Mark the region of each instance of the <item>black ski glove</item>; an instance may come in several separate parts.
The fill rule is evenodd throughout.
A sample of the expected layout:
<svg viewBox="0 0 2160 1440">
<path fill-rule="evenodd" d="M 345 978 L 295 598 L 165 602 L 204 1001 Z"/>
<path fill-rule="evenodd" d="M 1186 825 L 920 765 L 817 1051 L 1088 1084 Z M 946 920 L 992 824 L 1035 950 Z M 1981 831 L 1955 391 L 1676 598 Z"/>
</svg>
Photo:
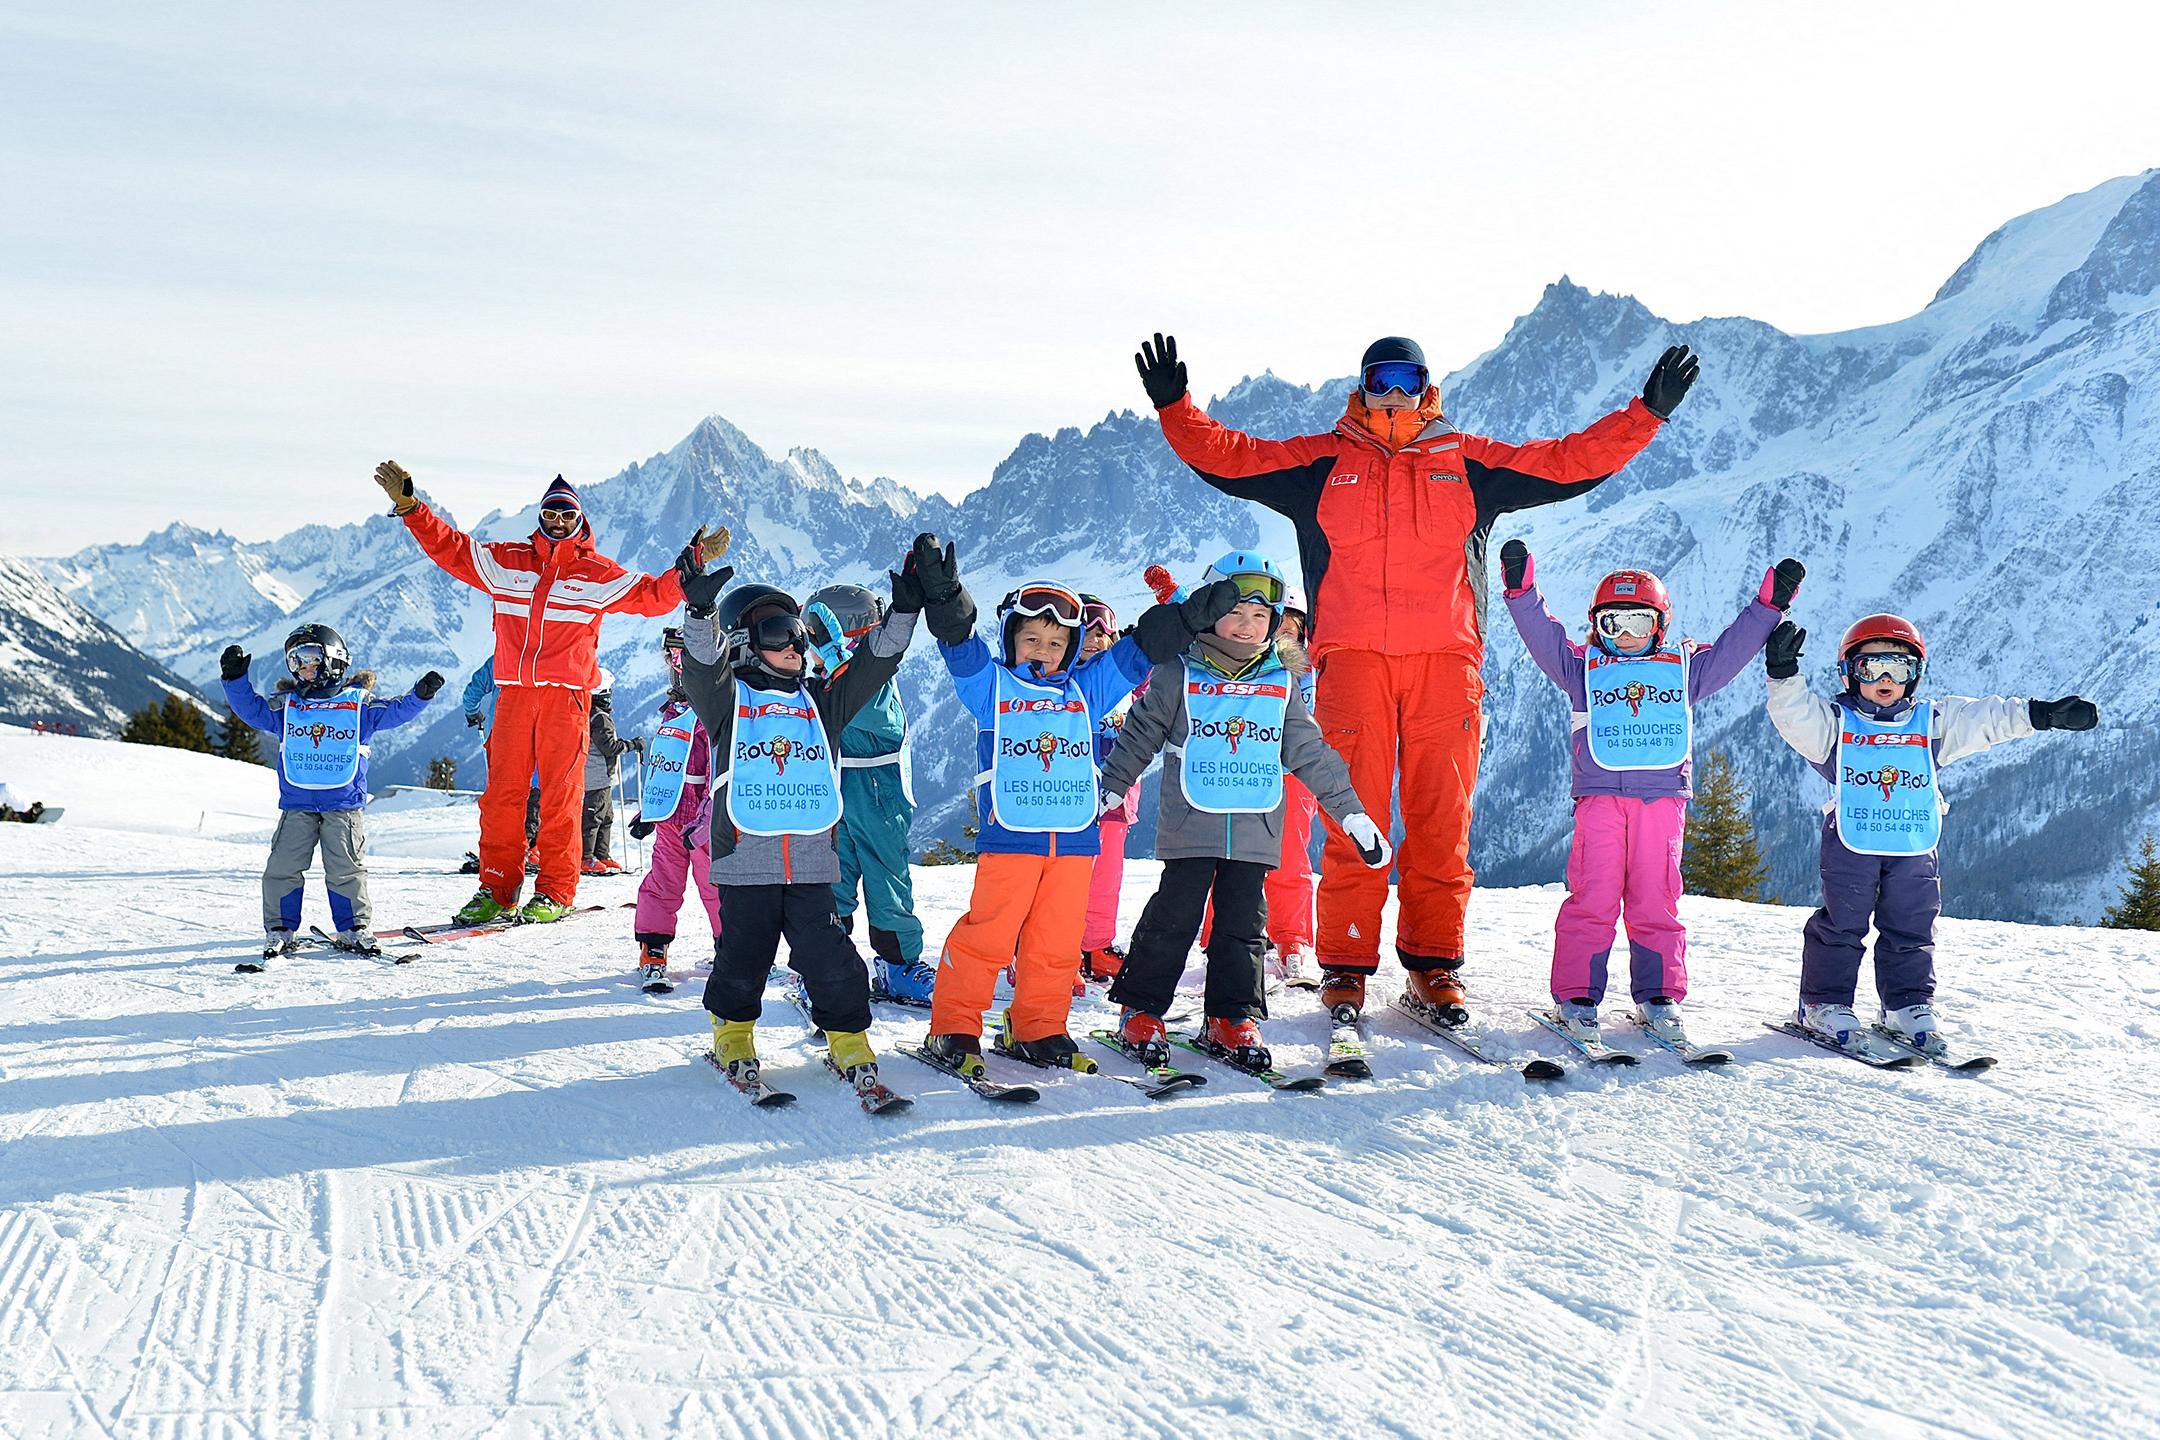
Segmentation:
<svg viewBox="0 0 2160 1440">
<path fill-rule="evenodd" d="M 2097 706 L 2077 695 L 2051 701 L 2027 700 L 2029 719 L 2036 730 L 2054 729 L 2086 732 L 2096 727 L 2098 719 Z"/>
<path fill-rule="evenodd" d="M 640 736 L 631 738 L 624 742 L 628 748 L 637 752 L 641 758 L 646 754 L 646 740 Z"/>
<path fill-rule="evenodd" d="M 1798 674 L 1799 662 L 1807 633 L 1805 629 L 1798 628 L 1789 619 L 1780 622 L 1768 639 L 1764 652 L 1767 675 L 1774 679 L 1792 678 Z"/>
<path fill-rule="evenodd" d="M 1531 556 L 1526 544 L 1518 539 L 1511 539 L 1503 545 L 1501 553 L 1502 571 L 1504 587 L 1509 593 L 1521 591 L 1530 568 Z"/>
<path fill-rule="evenodd" d="M 1806 574 L 1803 563 L 1790 557 L 1778 561 L 1771 578 L 1767 598 L 1769 604 L 1781 611 L 1788 610 Z"/>
<path fill-rule="evenodd" d="M 1646 408 L 1662 420 L 1668 419 L 1684 398 L 1699 374 L 1699 361 L 1684 344 L 1668 347 L 1654 367 L 1644 387 L 1641 397 Z"/>
<path fill-rule="evenodd" d="M 247 676 L 251 662 L 251 656 L 237 645 L 228 645 L 220 656 L 220 668 L 221 678 L 226 681 L 240 680 Z"/>
<path fill-rule="evenodd" d="M 1180 618 L 1191 636 L 1197 636 L 1211 630 L 1217 622 L 1237 607 L 1243 597 L 1234 580 L 1223 578 L 1203 587 L 1179 604 Z"/>
<path fill-rule="evenodd" d="M 1158 331 L 1151 343 L 1144 341 L 1135 356 L 1135 362 L 1150 402 L 1159 410 L 1173 404 L 1187 393 L 1187 368 L 1178 358 L 1175 336 L 1166 337 Z"/>
<path fill-rule="evenodd" d="M 903 565 L 903 572 L 914 575 L 927 606 L 948 604 L 957 597 L 961 589 L 955 543 L 947 541 L 940 545 L 940 537 L 926 532 L 917 536 Z"/>
<path fill-rule="evenodd" d="M 478 712 L 467 712 L 465 716 L 465 724 L 471 728 L 480 728 L 485 724 L 484 716 Z"/>
<path fill-rule="evenodd" d="M 640 818 L 629 822 L 628 829 L 631 836 L 640 840 L 648 838 L 656 827 L 654 822 Z"/>
<path fill-rule="evenodd" d="M 712 613 L 718 596 L 735 574 L 734 567 L 723 565 L 709 572 L 694 573 L 682 581 L 686 612 L 694 616 L 706 616 Z"/>
<path fill-rule="evenodd" d="M 430 669 L 414 684 L 413 693 L 424 701 L 431 701 L 444 685 L 445 677 L 440 673 Z"/>
</svg>

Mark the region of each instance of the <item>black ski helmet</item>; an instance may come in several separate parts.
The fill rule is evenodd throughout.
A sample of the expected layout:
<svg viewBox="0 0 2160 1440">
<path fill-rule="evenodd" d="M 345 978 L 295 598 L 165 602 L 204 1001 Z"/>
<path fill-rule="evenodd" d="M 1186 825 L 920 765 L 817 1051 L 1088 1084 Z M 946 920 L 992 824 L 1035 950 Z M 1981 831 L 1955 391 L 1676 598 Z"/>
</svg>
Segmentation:
<svg viewBox="0 0 2160 1440">
<path fill-rule="evenodd" d="M 297 627 L 286 638 L 284 649 L 288 674 L 299 680 L 294 668 L 293 653 L 299 647 L 310 645 L 320 646 L 324 653 L 324 660 L 316 682 L 310 688 L 323 691 L 334 690 L 341 686 L 350 663 L 350 654 L 343 637 L 330 625 L 310 621 Z"/>
<path fill-rule="evenodd" d="M 1387 336 L 1374 341 L 1365 351 L 1359 367 L 1360 376 L 1373 365 L 1386 362 L 1408 362 L 1429 369 L 1424 353 L 1416 341 L 1400 336 Z"/>
<path fill-rule="evenodd" d="M 851 648 L 849 642 L 875 627 L 884 617 L 884 605 L 874 593 L 859 584 L 834 583 L 814 592 L 804 604 L 804 620 L 810 641 L 829 671 L 837 668 L 845 659 Z"/>
<path fill-rule="evenodd" d="M 809 650 L 808 636 L 801 623 L 801 606 L 783 590 L 765 583 L 734 586 L 722 597 L 716 609 L 715 623 L 723 638 L 726 663 L 732 668 L 753 668 L 783 681 L 796 682 L 801 676 L 779 671 L 766 663 L 752 639 L 752 630 L 758 623 L 776 614 L 791 617 L 796 621 L 792 647 L 805 656 Z"/>
</svg>

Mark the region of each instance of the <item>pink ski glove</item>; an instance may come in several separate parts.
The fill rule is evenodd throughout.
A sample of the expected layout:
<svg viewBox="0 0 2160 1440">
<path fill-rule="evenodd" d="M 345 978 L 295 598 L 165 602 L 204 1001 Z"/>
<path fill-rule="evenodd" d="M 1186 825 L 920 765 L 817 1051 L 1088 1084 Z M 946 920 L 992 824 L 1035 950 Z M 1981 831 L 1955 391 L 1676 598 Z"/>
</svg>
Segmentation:
<svg viewBox="0 0 2160 1440">
<path fill-rule="evenodd" d="M 1766 571 L 1757 597 L 1758 601 L 1782 611 L 1788 610 L 1805 574 L 1804 566 L 1797 559 L 1785 558 Z"/>
</svg>

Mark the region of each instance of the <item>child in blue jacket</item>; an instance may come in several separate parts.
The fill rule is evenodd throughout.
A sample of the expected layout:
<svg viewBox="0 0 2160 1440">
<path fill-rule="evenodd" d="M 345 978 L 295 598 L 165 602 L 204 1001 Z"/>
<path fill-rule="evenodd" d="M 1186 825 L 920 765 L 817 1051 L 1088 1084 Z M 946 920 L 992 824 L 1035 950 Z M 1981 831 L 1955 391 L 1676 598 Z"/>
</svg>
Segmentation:
<svg viewBox="0 0 2160 1440">
<path fill-rule="evenodd" d="M 267 701 L 247 679 L 251 657 L 233 644 L 219 658 L 224 694 L 233 712 L 252 727 L 277 737 L 281 815 L 263 877 L 264 964 L 296 949 L 305 873 L 319 845 L 338 948 L 372 956 L 382 953 L 373 938 L 365 866 L 364 807 L 370 742 L 376 732 L 414 719 L 444 683 L 443 675 L 430 670 L 407 695 L 386 702 L 372 697 L 373 673 L 360 671 L 348 678 L 349 653 L 341 636 L 330 626 L 310 623 L 298 627 L 286 638 L 285 659 L 288 673 Z M 265 965 L 245 962 L 234 968 L 244 973 L 259 972 Z"/>
</svg>

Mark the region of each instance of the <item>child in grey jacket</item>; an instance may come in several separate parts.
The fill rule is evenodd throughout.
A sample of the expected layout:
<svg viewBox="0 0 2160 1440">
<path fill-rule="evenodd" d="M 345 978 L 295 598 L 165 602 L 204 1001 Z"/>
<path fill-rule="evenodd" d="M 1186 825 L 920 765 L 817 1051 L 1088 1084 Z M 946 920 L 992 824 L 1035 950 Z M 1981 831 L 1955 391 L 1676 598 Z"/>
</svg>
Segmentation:
<svg viewBox="0 0 2160 1440">
<path fill-rule="evenodd" d="M 1167 755 L 1158 811 L 1156 853 L 1163 862 L 1162 882 L 1145 908 L 1109 998 L 1124 1007 L 1119 1034 L 1126 1053 L 1148 1065 L 1165 1062 L 1168 1039 L 1163 1022 L 1212 893 L 1214 915 L 1209 944 L 1201 1048 L 1243 1069 L 1266 1070 L 1272 1063 L 1254 1019 L 1265 1014 L 1263 978 L 1264 880 L 1280 861 L 1285 809 L 1284 773 L 1294 774 L 1359 847 L 1369 865 L 1385 869 L 1393 855 L 1384 833 L 1363 811 L 1342 758 L 1325 742 L 1274 645 L 1287 585 L 1274 562 L 1249 552 L 1233 552 L 1216 561 L 1202 583 L 1231 579 L 1242 601 L 1178 657 L 1156 667 L 1103 770 L 1104 807 L 1118 806 L 1160 749 Z"/>
<path fill-rule="evenodd" d="M 885 1096 L 867 1034 L 871 1018 L 866 966 L 837 921 L 834 888 L 840 869 L 832 831 L 841 815 L 839 734 L 896 673 L 921 608 L 902 593 L 881 623 L 862 637 L 846 664 L 822 678 L 805 670 L 809 641 L 798 602 L 775 586 L 737 586 L 713 607 L 727 570 L 687 579 L 682 684 L 711 741 L 710 824 L 711 875 L 726 919 L 703 1001 L 713 1020 L 715 1064 L 746 1092 L 760 1089 L 753 1032 L 765 983 L 784 934 L 814 1022 L 825 1033 L 832 1067 L 851 1081 L 868 1108 Z"/>
</svg>

